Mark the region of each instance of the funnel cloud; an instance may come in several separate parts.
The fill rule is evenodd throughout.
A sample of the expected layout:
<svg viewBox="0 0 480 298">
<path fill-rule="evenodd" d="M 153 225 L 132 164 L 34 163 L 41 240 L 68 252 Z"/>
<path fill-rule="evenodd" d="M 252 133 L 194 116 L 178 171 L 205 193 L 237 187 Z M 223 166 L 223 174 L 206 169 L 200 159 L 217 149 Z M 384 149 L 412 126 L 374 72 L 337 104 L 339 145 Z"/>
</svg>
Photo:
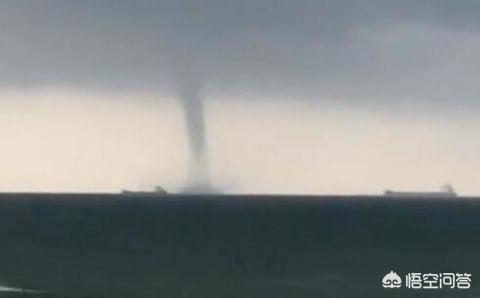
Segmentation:
<svg viewBox="0 0 480 298">
<path fill-rule="evenodd" d="M 201 87 L 198 79 L 188 78 L 183 78 L 175 84 L 178 92 L 178 98 L 182 106 L 188 138 L 190 151 L 190 156 L 189 167 L 187 171 L 187 185 L 185 191 L 190 192 L 194 192 L 207 191 L 210 187 L 208 169 L 208 162 L 206 130 L 204 111 L 204 103 L 201 97 Z"/>
</svg>

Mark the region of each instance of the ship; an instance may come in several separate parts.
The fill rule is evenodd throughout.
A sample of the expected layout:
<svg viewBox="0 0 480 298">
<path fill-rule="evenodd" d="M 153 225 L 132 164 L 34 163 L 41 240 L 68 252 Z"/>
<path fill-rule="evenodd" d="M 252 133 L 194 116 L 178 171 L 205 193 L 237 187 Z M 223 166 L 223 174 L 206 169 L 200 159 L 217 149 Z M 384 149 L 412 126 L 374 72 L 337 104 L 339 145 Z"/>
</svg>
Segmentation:
<svg viewBox="0 0 480 298">
<path fill-rule="evenodd" d="M 122 195 L 137 196 L 146 196 L 165 195 L 169 194 L 167 192 L 164 188 L 160 186 L 156 186 L 153 190 L 149 191 L 140 191 L 126 190 L 122 190 L 121 193 Z"/>
<path fill-rule="evenodd" d="M 409 198 L 407 197 L 416 198 L 455 198 L 458 196 L 453 187 L 449 184 L 446 184 L 441 187 L 439 191 L 429 192 L 406 191 L 401 191 L 385 190 L 384 195 L 388 197 L 404 197 Z"/>
</svg>

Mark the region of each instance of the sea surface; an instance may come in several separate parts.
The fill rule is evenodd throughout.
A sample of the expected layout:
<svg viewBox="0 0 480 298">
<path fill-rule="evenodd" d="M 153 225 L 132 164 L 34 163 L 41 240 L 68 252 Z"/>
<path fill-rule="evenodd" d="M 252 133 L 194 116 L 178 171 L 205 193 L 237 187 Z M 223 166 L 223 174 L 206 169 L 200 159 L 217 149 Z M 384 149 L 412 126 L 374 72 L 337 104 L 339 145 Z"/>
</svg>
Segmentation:
<svg viewBox="0 0 480 298">
<path fill-rule="evenodd" d="M 184 195 L 60 194 L 5 194 L 0 194 L 0 297 L 164 297 L 168 298 L 185 297 L 249 297 L 302 298 L 309 297 L 480 297 L 480 200 L 476 198 L 392 198 L 381 196 L 294 196 Z M 430 274 L 470 274 L 470 287 L 466 289 L 445 287 L 436 289 L 407 289 L 406 278 L 409 273 Z M 401 288 L 383 288 L 382 278 L 392 271 L 401 279 Z"/>
</svg>

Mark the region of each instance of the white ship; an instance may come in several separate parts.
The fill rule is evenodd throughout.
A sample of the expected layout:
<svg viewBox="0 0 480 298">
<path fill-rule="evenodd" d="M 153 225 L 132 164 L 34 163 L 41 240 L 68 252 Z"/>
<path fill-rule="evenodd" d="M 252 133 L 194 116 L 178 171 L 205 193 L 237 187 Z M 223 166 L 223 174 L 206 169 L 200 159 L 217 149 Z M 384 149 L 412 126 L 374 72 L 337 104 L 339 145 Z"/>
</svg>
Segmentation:
<svg viewBox="0 0 480 298">
<path fill-rule="evenodd" d="M 138 196 L 149 195 L 149 196 L 154 195 L 166 195 L 167 193 L 167 192 L 164 188 L 160 186 L 156 186 L 153 191 L 141 191 L 123 190 L 122 189 L 121 194 L 126 195 L 134 195 Z"/>
<path fill-rule="evenodd" d="M 418 192 L 402 191 L 398 191 L 386 190 L 384 194 L 385 196 L 390 197 L 398 197 L 425 198 L 453 198 L 457 197 L 457 193 L 456 193 L 453 188 L 450 184 L 446 184 L 441 187 L 440 191 L 428 192 Z"/>
</svg>

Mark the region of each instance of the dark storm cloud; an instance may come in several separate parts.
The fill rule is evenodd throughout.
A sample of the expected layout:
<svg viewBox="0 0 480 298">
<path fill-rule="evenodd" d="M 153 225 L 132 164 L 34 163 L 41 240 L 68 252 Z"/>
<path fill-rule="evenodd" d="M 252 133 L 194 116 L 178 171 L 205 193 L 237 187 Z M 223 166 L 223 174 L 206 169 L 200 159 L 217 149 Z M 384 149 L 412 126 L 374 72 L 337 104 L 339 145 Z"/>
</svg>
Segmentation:
<svg viewBox="0 0 480 298">
<path fill-rule="evenodd" d="M 169 0 L 164 1 L 86 0 L 82 1 L 26 0 L 5 0 L 0 3 L 0 84 L 9 87 L 58 86 L 85 88 L 141 88 L 170 93 L 171 82 L 178 80 L 180 74 L 200 77 L 205 89 L 214 94 L 252 98 L 265 96 L 313 99 L 328 98 L 370 98 L 382 101 L 408 99 L 430 101 L 437 100 L 448 101 L 455 100 L 474 101 L 479 97 L 478 84 L 480 62 L 476 55 L 480 49 L 480 1 L 414 1 L 367 1 L 310 0 L 288 1 L 259 0 L 232 1 L 224 0 L 195 1 Z"/>
</svg>

